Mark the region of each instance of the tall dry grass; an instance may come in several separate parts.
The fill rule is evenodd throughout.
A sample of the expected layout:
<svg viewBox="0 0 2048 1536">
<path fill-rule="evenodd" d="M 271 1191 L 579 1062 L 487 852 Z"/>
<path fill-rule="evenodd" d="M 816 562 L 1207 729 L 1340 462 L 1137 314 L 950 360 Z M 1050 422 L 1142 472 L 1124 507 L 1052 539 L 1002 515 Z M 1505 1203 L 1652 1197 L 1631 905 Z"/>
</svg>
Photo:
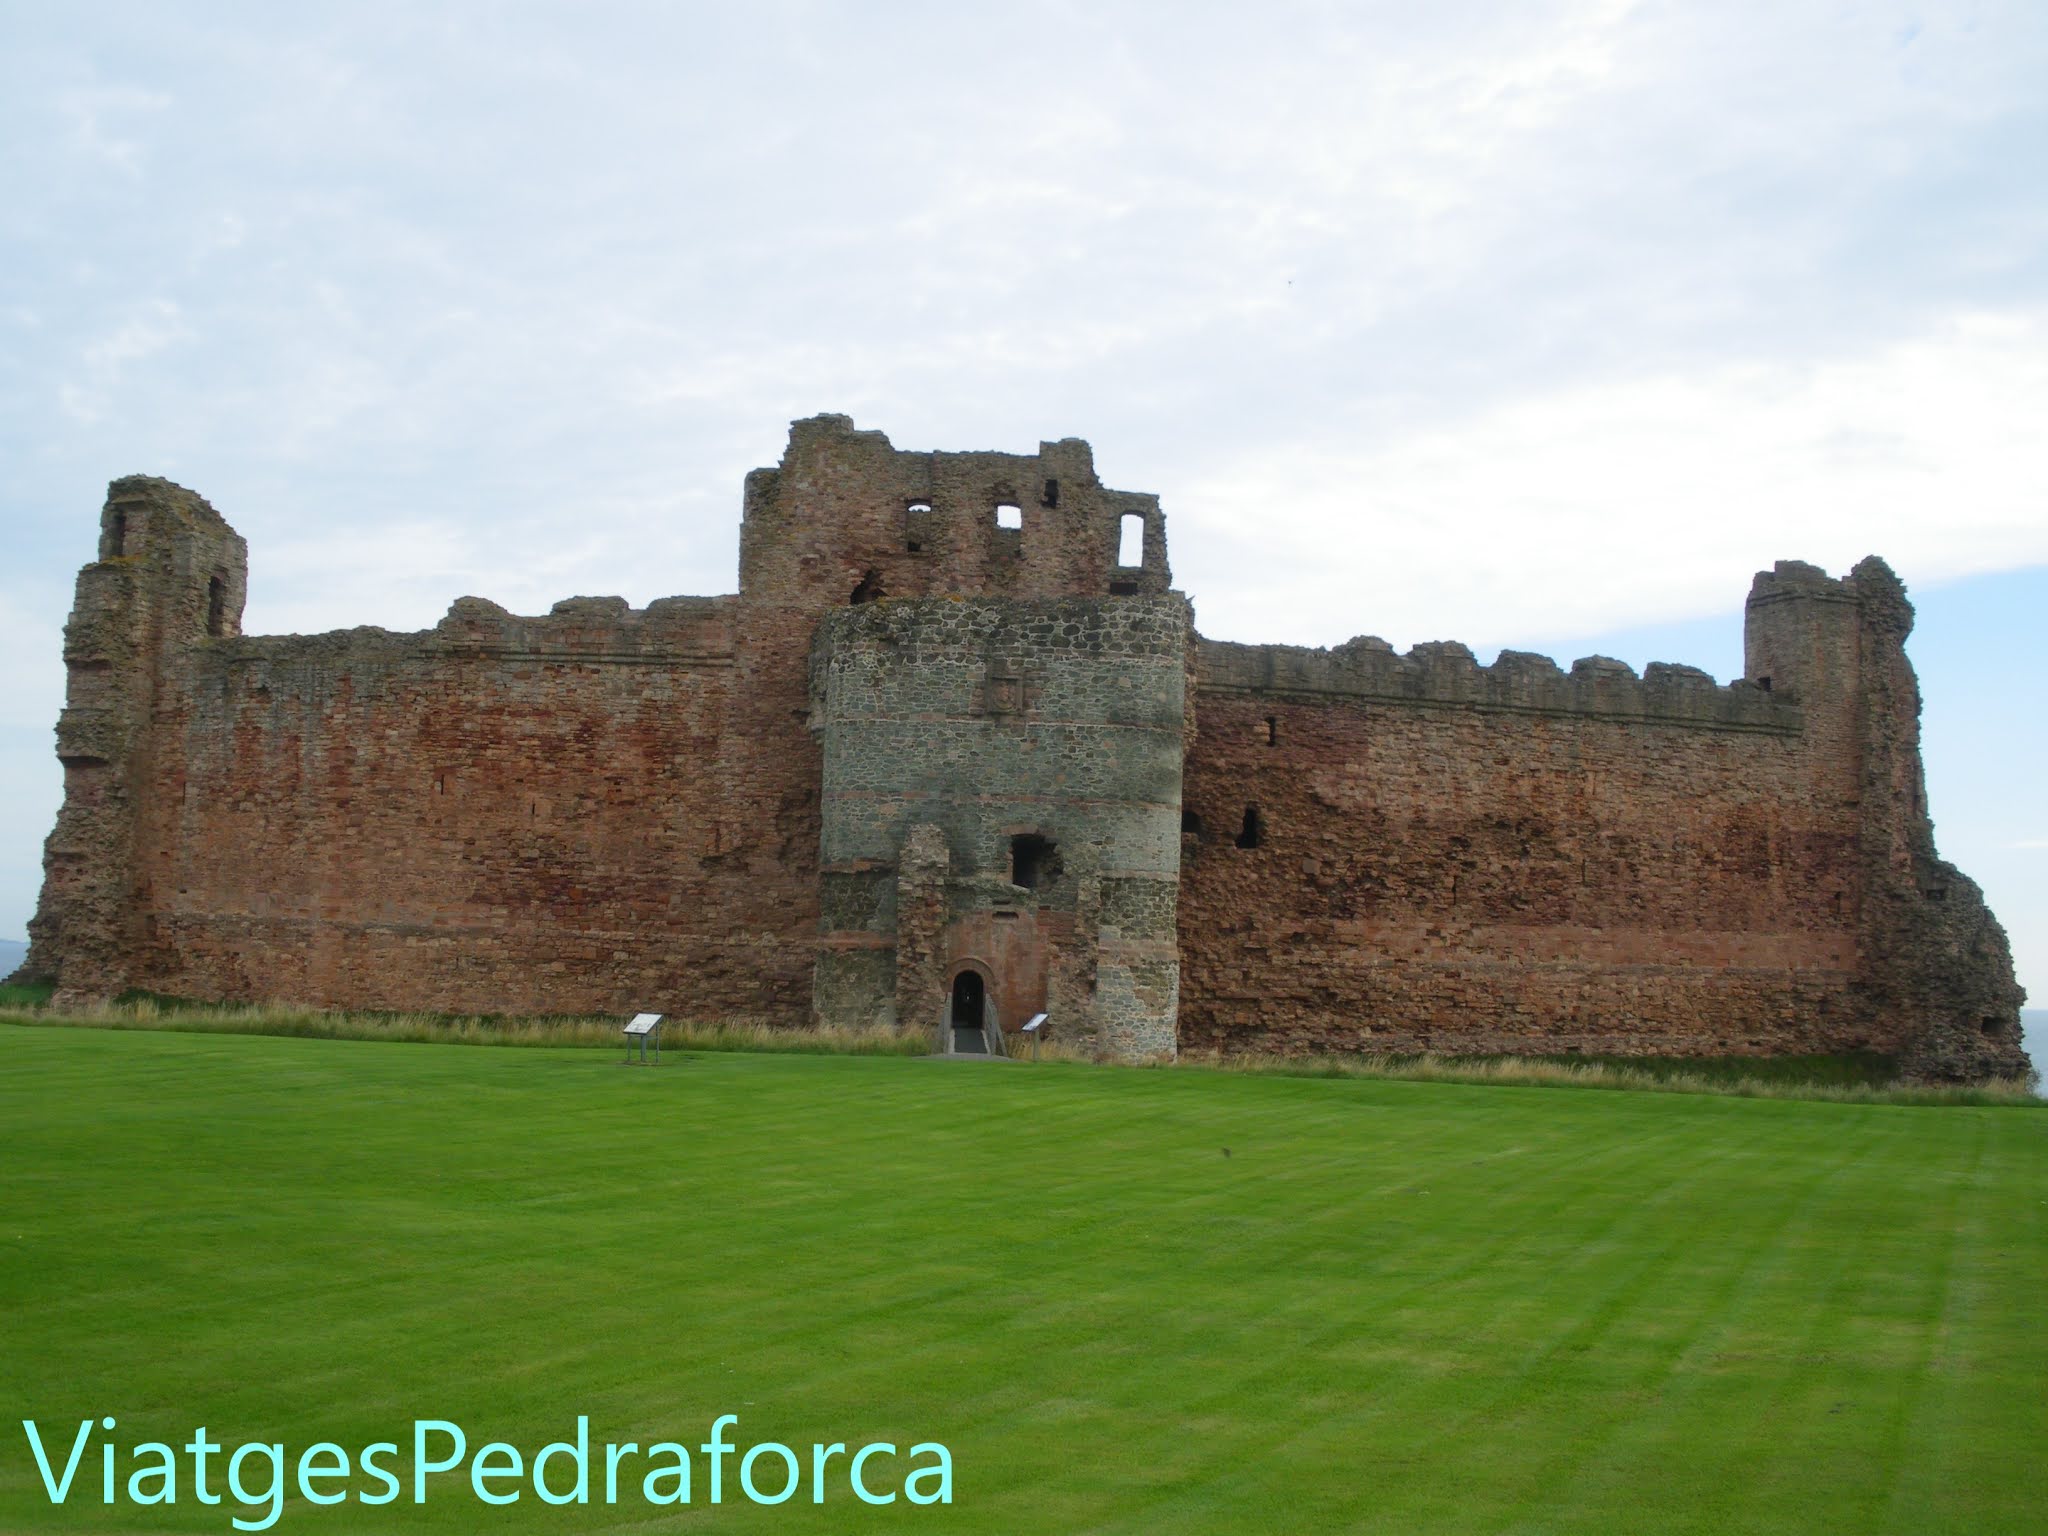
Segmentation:
<svg viewBox="0 0 2048 1536">
<path fill-rule="evenodd" d="M 1775 1074 L 1765 1058 L 1751 1077 L 1722 1060 L 1711 1073 L 1666 1060 L 1640 1067 L 1609 1061 L 1564 1061 L 1543 1058 L 1424 1055 L 1290 1056 L 1249 1053 L 1186 1052 L 1140 1065 L 1139 1069 L 1519 1087 L 1577 1088 L 1867 1104 L 2043 1106 L 2032 1081 L 1960 1086 L 1807 1080 Z M 58 1012 L 45 1006 L 0 1004 L 0 1022 L 49 1027 L 149 1030 L 432 1043 L 622 1049 L 621 1019 L 590 1017 L 517 1018 L 361 1012 L 278 1005 L 200 1005 L 143 997 L 85 1010 Z M 925 1056 L 931 1043 L 925 1031 L 669 1021 L 662 1027 L 663 1050 L 898 1056 Z M 1043 1064 L 1108 1065 L 1080 1048 L 1055 1040 L 1043 1041 L 1037 1060 Z M 1034 1056 L 1023 1046 L 1014 1059 L 1029 1064 Z"/>
<path fill-rule="evenodd" d="M 46 1008 L 0 1007 L 0 1022 L 46 1026 L 282 1036 L 288 1037 L 533 1047 L 623 1048 L 622 1019 L 591 1017 L 533 1017 L 444 1016 L 418 1012 L 372 1013 L 282 1005 L 195 1005 L 142 997 L 90 1009 L 59 1012 Z M 863 1055 L 920 1055 L 930 1048 L 925 1034 L 833 1027 L 794 1029 L 743 1023 L 709 1023 L 670 1019 L 662 1025 L 661 1049 Z"/>
<path fill-rule="evenodd" d="M 1461 1058 L 1431 1054 L 1412 1056 L 1286 1056 L 1189 1052 L 1161 1065 L 1182 1069 L 1308 1077 L 1357 1078 L 1524 1087 L 1564 1087 L 1872 1104 L 2044 1106 L 2032 1083 L 2013 1080 L 1966 1086 L 1850 1083 L 1704 1073 L 1662 1062 L 1652 1069 L 1605 1062 L 1576 1062 L 1516 1057 Z"/>
</svg>

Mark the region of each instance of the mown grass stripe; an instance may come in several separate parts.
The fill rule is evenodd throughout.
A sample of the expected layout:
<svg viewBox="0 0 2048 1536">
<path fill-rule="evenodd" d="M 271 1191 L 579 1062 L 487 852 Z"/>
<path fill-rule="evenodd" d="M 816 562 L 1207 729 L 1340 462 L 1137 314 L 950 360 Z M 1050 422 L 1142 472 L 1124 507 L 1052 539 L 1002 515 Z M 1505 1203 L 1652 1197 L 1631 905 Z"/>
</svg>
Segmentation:
<svg viewBox="0 0 2048 1536">
<path fill-rule="evenodd" d="M 921 1523 L 961 1531 L 2019 1530 L 2041 1508 L 2044 1344 L 2033 1297 L 2048 1253 L 2041 1116 L 2007 1108 L 1926 1108 L 1234 1073 L 949 1066 L 885 1057 L 702 1055 L 630 1072 L 587 1050 L 503 1050 L 254 1037 L 0 1029 L 0 1329 L 0 1394 L 50 1416 L 114 1410 L 134 1430 L 361 1442 L 426 1413 L 535 1448 L 586 1411 L 599 1437 L 700 1436 L 715 1412 L 737 1411 L 753 1437 L 946 1439 L 959 1458 L 958 1505 Z M 627 1529 L 650 1522 L 598 1509 L 568 1525 L 530 1504 L 484 1513 L 454 1485 L 380 1529 Z M 853 1511 L 845 1499 L 822 1508 L 692 1510 L 688 1529 L 893 1530 L 913 1513 Z M 98 1529 L 38 1504 L 32 1471 L 0 1452 L 0 1529 Z M 178 1508 L 151 1528 L 218 1530 L 217 1512 Z M 281 1529 L 343 1529 L 295 1502 Z"/>
</svg>

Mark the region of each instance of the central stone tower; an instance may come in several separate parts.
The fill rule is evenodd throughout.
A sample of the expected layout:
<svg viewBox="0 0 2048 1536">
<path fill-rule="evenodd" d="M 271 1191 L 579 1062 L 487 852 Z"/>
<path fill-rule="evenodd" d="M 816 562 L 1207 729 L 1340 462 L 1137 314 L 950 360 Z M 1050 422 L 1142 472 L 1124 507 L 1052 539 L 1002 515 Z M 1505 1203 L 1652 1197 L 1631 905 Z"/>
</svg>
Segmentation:
<svg viewBox="0 0 2048 1536">
<path fill-rule="evenodd" d="M 855 431 L 849 418 L 828 415 L 797 424 L 782 466 L 750 476 L 742 541 L 742 596 L 752 606 L 782 606 L 810 636 L 809 724 L 820 745 L 820 930 L 812 1009 L 821 1023 L 927 1027 L 939 1049 L 999 1050 L 1034 1014 L 1050 1011 L 1065 1042 L 1127 1058 L 1174 1052 L 1178 993 L 1177 915 L 1182 766 L 1190 721 L 1190 605 L 1171 586 L 1158 499 L 1104 488 L 1082 441 L 1042 444 L 1038 455 L 897 452 L 880 433 Z"/>
</svg>

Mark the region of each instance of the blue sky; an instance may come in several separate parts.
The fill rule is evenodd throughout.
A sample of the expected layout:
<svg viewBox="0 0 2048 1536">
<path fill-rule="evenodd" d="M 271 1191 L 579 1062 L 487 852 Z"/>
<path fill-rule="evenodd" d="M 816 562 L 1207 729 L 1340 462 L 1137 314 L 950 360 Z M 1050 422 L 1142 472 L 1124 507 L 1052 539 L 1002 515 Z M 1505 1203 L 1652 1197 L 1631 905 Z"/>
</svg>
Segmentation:
<svg viewBox="0 0 2048 1536">
<path fill-rule="evenodd" d="M 426 625 L 470 591 L 530 612 L 575 592 L 651 597 L 731 589 L 742 474 L 777 457 L 789 418 L 840 409 L 909 447 L 1030 449 L 1041 437 L 1088 436 L 1108 480 L 1165 498 L 1176 573 L 1209 634 L 1330 644 L 1355 634 L 1693 662 L 1733 676 L 1748 578 L 1776 558 L 1892 560 L 1918 601 L 1931 797 L 1943 851 L 1986 884 L 2037 994 L 2048 997 L 2048 814 L 2040 790 L 2048 627 L 2048 11 L 2036 4 L 1009 4 L 42 5 L 0 4 L 0 646 L 0 935 L 22 931 L 55 801 L 59 630 L 108 478 L 160 472 L 204 492 L 251 541 L 253 631 Z"/>
</svg>

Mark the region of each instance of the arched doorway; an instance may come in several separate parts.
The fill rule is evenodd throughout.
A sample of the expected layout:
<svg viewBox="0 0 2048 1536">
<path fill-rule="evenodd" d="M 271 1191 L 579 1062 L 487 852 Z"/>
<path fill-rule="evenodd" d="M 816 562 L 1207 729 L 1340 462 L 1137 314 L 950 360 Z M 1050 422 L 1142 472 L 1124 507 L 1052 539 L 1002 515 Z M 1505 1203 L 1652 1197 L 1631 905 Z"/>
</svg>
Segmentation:
<svg viewBox="0 0 2048 1536">
<path fill-rule="evenodd" d="M 988 1045 L 984 1028 L 987 992 L 983 976 L 974 968 L 960 970 L 953 980 L 948 1013 L 950 1048 L 954 1053 L 987 1054 Z"/>
</svg>

